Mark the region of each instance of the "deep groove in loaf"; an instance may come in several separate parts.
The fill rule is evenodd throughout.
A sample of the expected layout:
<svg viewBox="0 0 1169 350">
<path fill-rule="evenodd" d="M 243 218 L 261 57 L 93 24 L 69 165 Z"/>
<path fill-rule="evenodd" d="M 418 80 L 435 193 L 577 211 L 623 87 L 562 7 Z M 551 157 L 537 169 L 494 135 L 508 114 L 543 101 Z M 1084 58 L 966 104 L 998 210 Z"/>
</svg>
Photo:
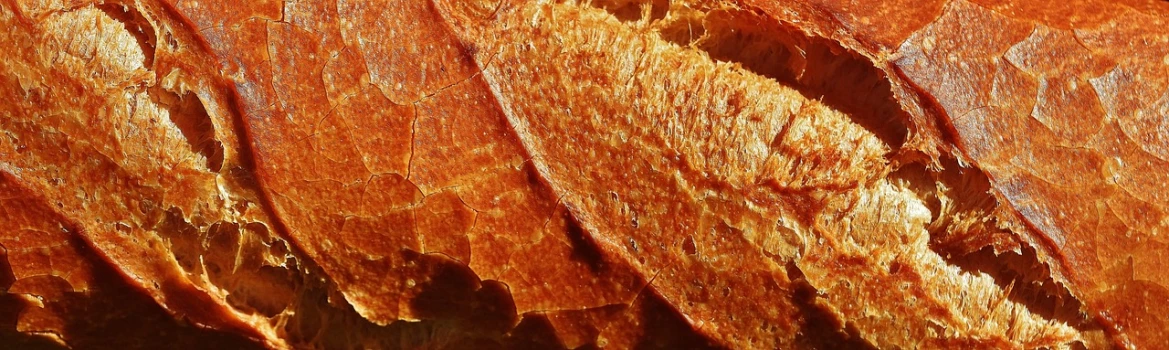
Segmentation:
<svg viewBox="0 0 1169 350">
<path fill-rule="evenodd" d="M 630 1 L 592 2 L 626 23 L 648 20 L 661 37 L 680 46 L 696 48 L 707 53 L 714 60 L 740 63 L 745 69 L 796 88 L 808 98 L 815 99 L 842 111 L 895 149 L 904 143 L 908 127 L 905 123 L 908 118 L 892 95 L 890 83 L 885 74 L 864 58 L 828 40 L 810 37 L 772 19 L 739 9 L 696 10 L 683 3 L 674 3 L 670 13 L 662 9 L 670 4 L 655 0 L 652 4 Z M 1000 226 L 993 214 L 998 203 L 990 193 L 989 180 L 980 171 L 963 167 L 951 158 L 944 158 L 941 171 L 927 170 L 923 164 L 907 164 L 889 176 L 894 179 L 921 177 L 931 189 L 917 194 L 931 204 L 930 247 L 952 264 L 970 272 L 984 273 L 993 277 L 999 286 L 1010 290 L 1009 297 L 1045 318 L 1059 320 L 1082 330 L 1099 330 L 1098 326 L 1081 310 L 1082 304 L 1064 286 L 1054 281 L 1048 267 L 1039 261 L 1033 249 L 1022 246 L 1015 233 Z M 944 213 L 937 197 L 947 202 Z"/>
<path fill-rule="evenodd" d="M 113 19 L 120 22 L 124 25 L 126 32 L 133 36 L 137 41 L 145 58 L 143 66 L 148 69 L 152 68 L 156 51 L 157 39 L 154 29 L 146 19 L 134 8 L 117 4 L 103 4 L 95 6 L 100 10 Z"/>
<path fill-rule="evenodd" d="M 867 342 L 863 339 L 856 328 L 844 324 L 844 320 L 838 319 L 833 313 L 816 303 L 817 297 L 817 290 L 808 283 L 803 274 L 794 263 L 790 263 L 785 266 L 789 277 L 795 286 L 794 291 L 794 299 L 807 321 L 804 331 L 799 340 L 806 347 L 812 349 L 877 349 L 874 345 Z"/>
<path fill-rule="evenodd" d="M 681 46 L 690 46 L 705 52 L 714 60 L 738 63 L 745 69 L 797 89 L 808 99 L 818 100 L 827 105 L 844 112 L 854 121 L 875 134 L 896 150 L 905 142 L 908 128 L 905 122 L 908 118 L 892 95 L 890 83 L 886 76 L 867 59 L 828 40 L 806 36 L 788 25 L 743 9 L 724 8 L 708 10 L 688 8 L 682 3 L 676 3 L 674 8 L 681 11 L 668 13 L 652 27 L 665 39 Z"/>
<path fill-rule="evenodd" d="M 671 0 L 652 0 L 648 1 L 636 0 L 593 0 L 590 5 L 606 10 L 622 21 L 636 21 L 644 19 L 651 21 L 656 21 L 664 18 L 670 6 Z"/>
<path fill-rule="evenodd" d="M 195 93 L 187 93 L 181 96 L 160 87 L 154 87 L 148 90 L 153 101 L 166 110 L 170 121 L 177 127 L 189 145 L 192 151 L 205 158 L 207 169 L 213 172 L 220 172 L 224 161 L 224 148 L 222 142 L 215 138 L 214 125 L 204 105 Z"/>
<path fill-rule="evenodd" d="M 892 96 L 887 78 L 863 58 L 825 40 L 803 37 L 783 25 L 730 5 L 709 9 L 671 1 L 669 10 L 657 20 L 642 7 L 642 17 L 631 18 L 596 3 L 526 6 L 516 10 L 476 45 L 494 59 L 484 74 L 497 91 L 525 147 L 547 165 L 541 171 L 566 202 L 591 215 L 590 232 L 604 242 L 646 240 L 676 248 L 660 258 L 638 256 L 633 259 L 661 264 L 715 269 L 707 256 L 718 251 L 725 237 L 741 238 L 763 249 L 777 263 L 792 261 L 816 294 L 800 305 L 826 305 L 830 315 L 842 321 L 836 334 L 842 339 L 853 330 L 869 343 L 908 346 L 943 346 L 957 334 L 971 344 L 1063 347 L 1083 340 L 1085 327 L 1036 310 L 1035 300 L 1017 297 L 1016 288 L 1036 280 L 995 278 L 1003 267 L 972 269 L 951 260 L 989 245 L 1006 252 L 1020 246 L 1009 226 L 996 221 L 999 214 L 994 199 L 976 185 L 987 178 L 975 169 L 963 169 L 966 181 L 946 182 L 947 174 L 920 164 L 903 164 L 890 161 L 906 139 L 908 119 Z M 691 225 L 677 227 L 640 213 L 640 226 L 669 228 L 669 234 L 642 237 L 621 225 L 605 223 L 611 205 L 586 195 L 629 186 L 619 205 L 642 213 L 664 200 L 693 206 Z M 689 317 L 704 317 L 704 303 L 725 307 L 721 300 L 691 300 L 684 284 L 665 297 Z M 770 332 L 761 331 L 758 337 L 710 334 L 734 345 L 765 345 Z M 732 315 L 714 322 L 743 331 L 753 328 Z M 605 186 L 595 183 L 632 177 L 644 182 Z M 517 86 L 513 81 L 540 82 L 533 72 L 553 79 L 553 83 Z M 768 136 L 774 136 L 767 154 L 757 153 Z M 609 160 L 616 158 L 644 159 L 649 165 Z M 583 144 L 566 147 L 559 141 L 570 138 Z M 880 316 L 867 313 L 874 308 L 890 309 Z M 578 181 L 578 174 L 590 174 L 593 182 Z M 735 276 L 727 276 L 717 283 L 735 284 Z M 912 323 L 912 319 L 933 319 L 935 324 Z M 876 293 L 873 288 L 889 288 L 891 293 Z M 611 173 L 619 167 L 626 175 Z"/>
<path fill-rule="evenodd" d="M 902 183 L 926 202 L 934 216 L 928 228 L 930 233 L 930 248 L 938 253 L 949 263 L 968 271 L 987 274 L 995 279 L 997 285 L 1004 288 L 1010 287 L 1009 298 L 1045 318 L 1062 321 L 1083 331 L 1099 331 L 1100 327 L 1083 311 L 1081 302 L 1063 285 L 1055 282 L 1047 265 L 1040 262 L 1033 248 L 1023 245 L 1016 234 L 999 222 L 995 215 L 997 201 L 990 193 L 990 184 L 986 176 L 977 170 L 964 167 L 950 157 L 941 161 L 943 169 L 939 171 L 928 171 L 923 164 L 907 164 L 890 175 L 891 179 Z"/>
<path fill-rule="evenodd" d="M 0 20 L 11 27 L 0 35 L 0 43 L 25 50 L 0 64 L 0 92 L 17 98 L 0 106 L 0 152 L 7 155 L 0 173 L 12 172 L 56 210 L 79 222 L 84 231 L 71 233 L 95 242 L 96 253 L 138 252 L 127 260 L 93 260 L 116 280 L 119 290 L 84 296 L 121 301 L 122 294 L 146 287 L 157 299 L 159 286 L 185 277 L 214 300 L 222 301 L 258 330 L 269 331 L 298 348 L 414 348 L 455 337 L 497 339 L 513 323 L 483 317 L 491 306 L 505 305 L 497 314 L 514 318 L 497 286 L 473 281 L 475 290 L 459 289 L 469 283 L 430 285 L 430 300 L 416 300 L 416 306 L 444 312 L 445 319 L 377 325 L 361 317 L 339 294 L 338 289 L 313 262 L 301 258 L 272 230 L 281 230 L 271 207 L 262 208 L 260 185 L 248 162 L 242 124 L 232 122 L 234 110 L 225 107 L 217 67 L 201 70 L 203 63 L 217 63 L 191 41 L 194 32 L 148 7 L 151 3 L 88 5 L 36 14 L 33 21 L 15 23 L 10 11 L 23 2 L 6 2 L 0 10 Z M 28 331 L 61 335 L 70 345 L 83 348 L 94 330 L 107 330 L 127 315 L 96 314 L 105 307 L 61 316 L 71 321 L 62 332 L 41 331 L 39 323 Z M 419 266 L 467 274 L 466 267 L 439 256 L 414 256 Z M 190 316 L 188 297 L 176 304 L 162 304 L 178 315 L 168 315 L 161 309 L 143 320 L 165 320 Z M 0 287 L 13 278 L 4 247 L 0 247 Z M 163 263 L 166 275 L 136 275 L 135 266 Z M 6 308 L 0 338 L 5 338 L 19 321 L 8 317 Z M 137 342 L 146 338 L 113 334 L 96 337 Z M 145 278 L 141 286 L 121 274 Z M 198 308 L 219 309 L 217 304 L 199 304 Z M 60 304 L 46 294 L 44 305 Z M 451 316 L 457 308 L 474 311 Z M 85 304 L 78 304 L 54 312 L 68 311 Z M 0 309 L 13 303 L 0 299 Z M 35 79 L 36 84 L 26 83 L 22 77 Z M 474 301 L 457 298 L 474 294 Z"/>
<path fill-rule="evenodd" d="M 1040 263 L 1033 248 L 1024 247 L 1018 252 L 1008 252 L 996 253 L 990 246 L 966 255 L 953 257 L 947 260 L 965 270 L 982 272 L 994 277 L 999 286 L 1013 285 L 1009 298 L 1027 306 L 1031 311 L 1045 318 L 1064 322 L 1084 331 L 1100 331 L 1100 326 L 1093 321 L 1088 314 L 1082 311 L 1082 304 L 1078 299 L 1071 295 L 1067 288 L 1053 281 L 1047 266 Z"/>
</svg>

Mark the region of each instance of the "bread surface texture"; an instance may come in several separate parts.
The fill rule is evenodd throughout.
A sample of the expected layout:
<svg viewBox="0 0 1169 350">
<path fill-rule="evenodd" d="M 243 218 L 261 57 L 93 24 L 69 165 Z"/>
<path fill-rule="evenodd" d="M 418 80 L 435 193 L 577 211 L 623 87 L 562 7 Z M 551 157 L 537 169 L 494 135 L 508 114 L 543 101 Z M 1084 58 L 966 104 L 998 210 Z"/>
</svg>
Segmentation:
<svg viewBox="0 0 1169 350">
<path fill-rule="evenodd" d="M 1148 0 L 1048 2 L 977 0 L 928 1 L 464 0 L 393 1 L 3 0 L 0 8 L 0 103 L 0 343 L 22 348 L 932 348 L 1162 348 L 1169 342 L 1169 104 L 1169 3 Z"/>
</svg>

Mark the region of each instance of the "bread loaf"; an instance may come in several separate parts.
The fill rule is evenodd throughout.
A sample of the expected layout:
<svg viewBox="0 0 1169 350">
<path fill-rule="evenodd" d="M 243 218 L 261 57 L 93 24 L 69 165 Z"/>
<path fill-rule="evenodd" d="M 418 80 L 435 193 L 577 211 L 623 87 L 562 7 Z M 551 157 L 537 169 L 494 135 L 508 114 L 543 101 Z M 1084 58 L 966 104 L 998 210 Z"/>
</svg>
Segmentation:
<svg viewBox="0 0 1169 350">
<path fill-rule="evenodd" d="M 1149 0 L 1036 4 L 1019 1 L 969 0 L 916 2 L 627 0 L 561 1 L 485 0 L 377 1 L 8 1 L 0 2 L 0 90 L 0 344 L 32 347 L 229 348 L 1159 348 L 1169 346 L 1169 271 L 1169 173 L 1169 35 L 1164 33 L 1169 3 Z"/>
</svg>

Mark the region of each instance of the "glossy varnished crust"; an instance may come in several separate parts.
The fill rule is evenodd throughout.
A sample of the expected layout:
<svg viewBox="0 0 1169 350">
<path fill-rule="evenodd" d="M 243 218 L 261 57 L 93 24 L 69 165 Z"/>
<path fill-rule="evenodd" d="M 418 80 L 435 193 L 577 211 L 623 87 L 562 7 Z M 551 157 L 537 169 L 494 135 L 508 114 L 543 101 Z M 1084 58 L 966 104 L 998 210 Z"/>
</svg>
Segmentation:
<svg viewBox="0 0 1169 350">
<path fill-rule="evenodd" d="M 114 340 L 131 346 L 402 347 L 864 347 L 1161 347 L 1167 345 L 1169 212 L 1169 36 L 1163 32 L 1167 3 L 1084 1 L 1048 4 L 984 1 L 873 2 L 669 1 L 322 1 L 32 2 L 1 2 L 0 63 L 0 245 L 0 340 L 31 346 L 93 346 Z"/>
</svg>

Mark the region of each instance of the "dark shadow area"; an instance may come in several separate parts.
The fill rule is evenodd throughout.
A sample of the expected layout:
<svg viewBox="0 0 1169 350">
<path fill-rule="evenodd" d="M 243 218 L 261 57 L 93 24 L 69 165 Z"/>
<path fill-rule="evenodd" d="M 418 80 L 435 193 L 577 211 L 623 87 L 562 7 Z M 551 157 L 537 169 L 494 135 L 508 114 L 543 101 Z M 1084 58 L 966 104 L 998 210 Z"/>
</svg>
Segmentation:
<svg viewBox="0 0 1169 350">
<path fill-rule="evenodd" d="M 664 18 L 668 11 L 670 4 L 670 0 L 652 0 L 648 1 L 640 0 L 596 0 L 591 3 L 594 7 L 601 8 L 609 12 L 622 21 L 627 22 L 637 21 L 644 18 L 647 10 L 649 22 Z"/>
<path fill-rule="evenodd" d="M 638 349 L 713 349 L 718 348 L 714 342 L 698 333 L 672 306 L 655 293 L 649 291 L 641 293 L 630 308 L 638 313 L 639 321 L 645 332 L 641 340 L 634 348 Z"/>
<path fill-rule="evenodd" d="M 69 347 L 76 349 L 130 349 L 151 348 L 186 349 L 222 348 L 227 349 L 257 349 L 261 345 L 242 335 L 196 327 L 175 318 L 142 289 L 136 286 L 94 251 L 75 229 L 35 193 L 23 187 L 17 179 L 5 172 L 0 172 L 0 209 L 4 217 L 0 238 L 11 244 L 0 253 L 0 348 L 48 348 L 53 349 L 61 347 L 46 337 L 22 332 L 17 329 L 59 334 Z M 54 254 L 53 261 L 23 259 L 14 267 L 9 256 L 9 249 L 31 250 Z M 43 264 L 47 264 L 64 276 L 31 272 L 44 269 Z M 22 292 L 40 300 L 32 303 L 22 295 L 10 294 L 17 284 Z M 85 291 L 76 291 L 67 278 L 86 284 Z M 26 275 L 17 281 L 18 271 Z"/>
<path fill-rule="evenodd" d="M 16 295 L 9 294 L 8 290 L 16 280 L 7 256 L 7 249 L 0 244 L 0 342 L 3 346 L 18 349 L 68 349 L 63 346 L 44 336 L 19 332 L 17 326 L 20 313 L 27 307 L 34 307 Z"/>
<path fill-rule="evenodd" d="M 421 275 L 427 276 L 427 282 L 420 284 L 420 291 L 410 302 L 410 307 L 424 319 L 445 320 L 461 325 L 469 333 L 500 335 L 504 334 L 519 322 L 515 306 L 507 286 L 495 281 L 481 281 L 469 267 L 440 254 L 419 254 L 409 251 L 404 251 L 407 266 L 419 266 L 423 271 Z"/>
<path fill-rule="evenodd" d="M 55 342 L 46 336 L 24 333 L 16 331 L 16 317 L 18 313 L 26 307 L 25 303 L 14 295 L 8 294 L 0 293 L 0 326 L 0 343 L 6 349 L 21 349 L 30 350 L 51 349 L 55 350 L 70 349 Z"/>
<path fill-rule="evenodd" d="M 601 253 L 600 248 L 589 233 L 585 232 L 575 215 L 572 214 L 573 208 L 564 211 L 564 215 L 566 226 L 566 233 L 572 245 L 572 253 L 571 258 L 582 262 L 586 264 L 592 272 L 596 273 L 604 269 L 604 258 Z"/>
<path fill-rule="evenodd" d="M 993 277 L 998 285 L 1009 289 L 1009 299 L 1027 307 L 1030 311 L 1044 318 L 1064 322 L 1082 331 L 1102 329 L 1091 316 L 1081 311 L 1083 304 L 1069 292 L 1067 288 L 1055 282 L 1051 277 L 1047 266 L 1040 262 L 1032 248 L 1024 247 L 1020 253 L 1011 252 L 995 253 L 992 248 L 988 247 L 971 254 L 948 258 L 948 262 L 970 272 L 981 272 Z"/>
<path fill-rule="evenodd" d="M 396 349 L 480 349 L 555 348 L 555 337 L 549 338 L 550 330 L 543 329 L 532 321 L 518 316 L 508 287 L 496 281 L 482 281 L 465 265 L 440 254 L 422 254 L 403 249 L 401 273 L 418 276 L 415 287 L 403 294 L 401 302 L 421 319 L 417 321 L 396 321 L 384 326 L 372 323 L 356 312 L 331 283 L 321 279 L 308 280 L 293 308 L 295 312 L 285 325 L 289 340 L 296 347 L 312 347 L 329 349 L 352 348 Z M 309 271 L 319 271 L 314 267 L 308 267 Z"/>
<path fill-rule="evenodd" d="M 193 93 L 189 92 L 181 96 L 160 87 L 156 86 L 148 90 L 149 94 L 153 100 L 168 111 L 169 118 L 179 129 L 193 151 L 205 157 L 207 161 L 206 167 L 213 172 L 220 172 L 224 161 L 224 146 L 215 137 L 214 125 L 201 100 Z"/>
<path fill-rule="evenodd" d="M 196 327 L 175 319 L 152 299 L 141 291 L 128 285 L 118 273 L 90 254 L 85 254 L 93 269 L 93 282 L 87 292 L 63 291 L 56 295 L 42 296 L 45 312 L 62 318 L 65 323 L 60 333 L 72 349 L 122 349 L 157 348 L 180 349 L 262 349 L 261 345 L 241 335 Z M 0 292 L 0 342 L 5 348 L 24 349 L 60 349 L 65 348 L 46 337 L 17 331 L 16 326 L 21 313 L 38 306 L 29 304 L 13 295 Z M 62 289 L 68 288 L 68 284 L 62 282 Z M 83 244 L 75 239 L 71 244 Z"/>
<path fill-rule="evenodd" d="M 691 46 L 707 53 L 714 60 L 739 64 L 745 69 L 796 89 L 809 99 L 819 101 L 846 114 L 855 122 L 876 135 L 896 151 L 905 141 L 908 131 L 908 116 L 894 97 L 887 76 L 866 58 L 827 39 L 810 37 L 791 26 L 748 11 L 715 10 L 700 17 L 682 17 L 659 28 L 663 38 L 684 47 Z"/>
<path fill-rule="evenodd" d="M 564 346 L 558 338 L 552 325 L 546 316 L 536 313 L 523 315 L 518 325 L 508 333 L 500 347 L 504 349 L 553 349 L 564 348 Z"/>
<path fill-rule="evenodd" d="M 1015 233 L 1001 227 L 995 215 L 999 204 L 992 194 L 989 179 L 979 170 L 962 166 L 951 157 L 940 160 L 942 171 L 928 171 L 923 164 L 906 164 L 890 175 L 889 179 L 908 188 L 924 201 L 934 215 L 928 228 L 930 236 L 930 248 L 950 264 L 954 265 L 969 273 L 983 273 L 993 277 L 997 286 L 1009 292 L 1008 298 L 1044 318 L 1064 322 L 1082 331 L 1102 329 L 1094 319 L 1080 311 L 1083 305 L 1068 289 L 1053 280 L 1048 266 L 1040 261 L 1034 249 L 1021 242 Z"/>
<path fill-rule="evenodd" d="M 16 279 L 9 261 L 7 249 L 3 244 L 0 244 L 0 292 L 7 292 L 9 287 L 14 283 Z"/>
<path fill-rule="evenodd" d="M 818 297 L 816 289 L 808 283 L 802 272 L 792 261 L 785 265 L 788 276 L 794 289 L 794 293 L 792 297 L 793 303 L 800 311 L 804 318 L 801 330 L 798 335 L 797 342 L 801 347 L 809 349 L 876 349 L 876 347 L 870 344 L 863 339 L 856 328 L 847 324 L 815 302 Z"/>
</svg>

